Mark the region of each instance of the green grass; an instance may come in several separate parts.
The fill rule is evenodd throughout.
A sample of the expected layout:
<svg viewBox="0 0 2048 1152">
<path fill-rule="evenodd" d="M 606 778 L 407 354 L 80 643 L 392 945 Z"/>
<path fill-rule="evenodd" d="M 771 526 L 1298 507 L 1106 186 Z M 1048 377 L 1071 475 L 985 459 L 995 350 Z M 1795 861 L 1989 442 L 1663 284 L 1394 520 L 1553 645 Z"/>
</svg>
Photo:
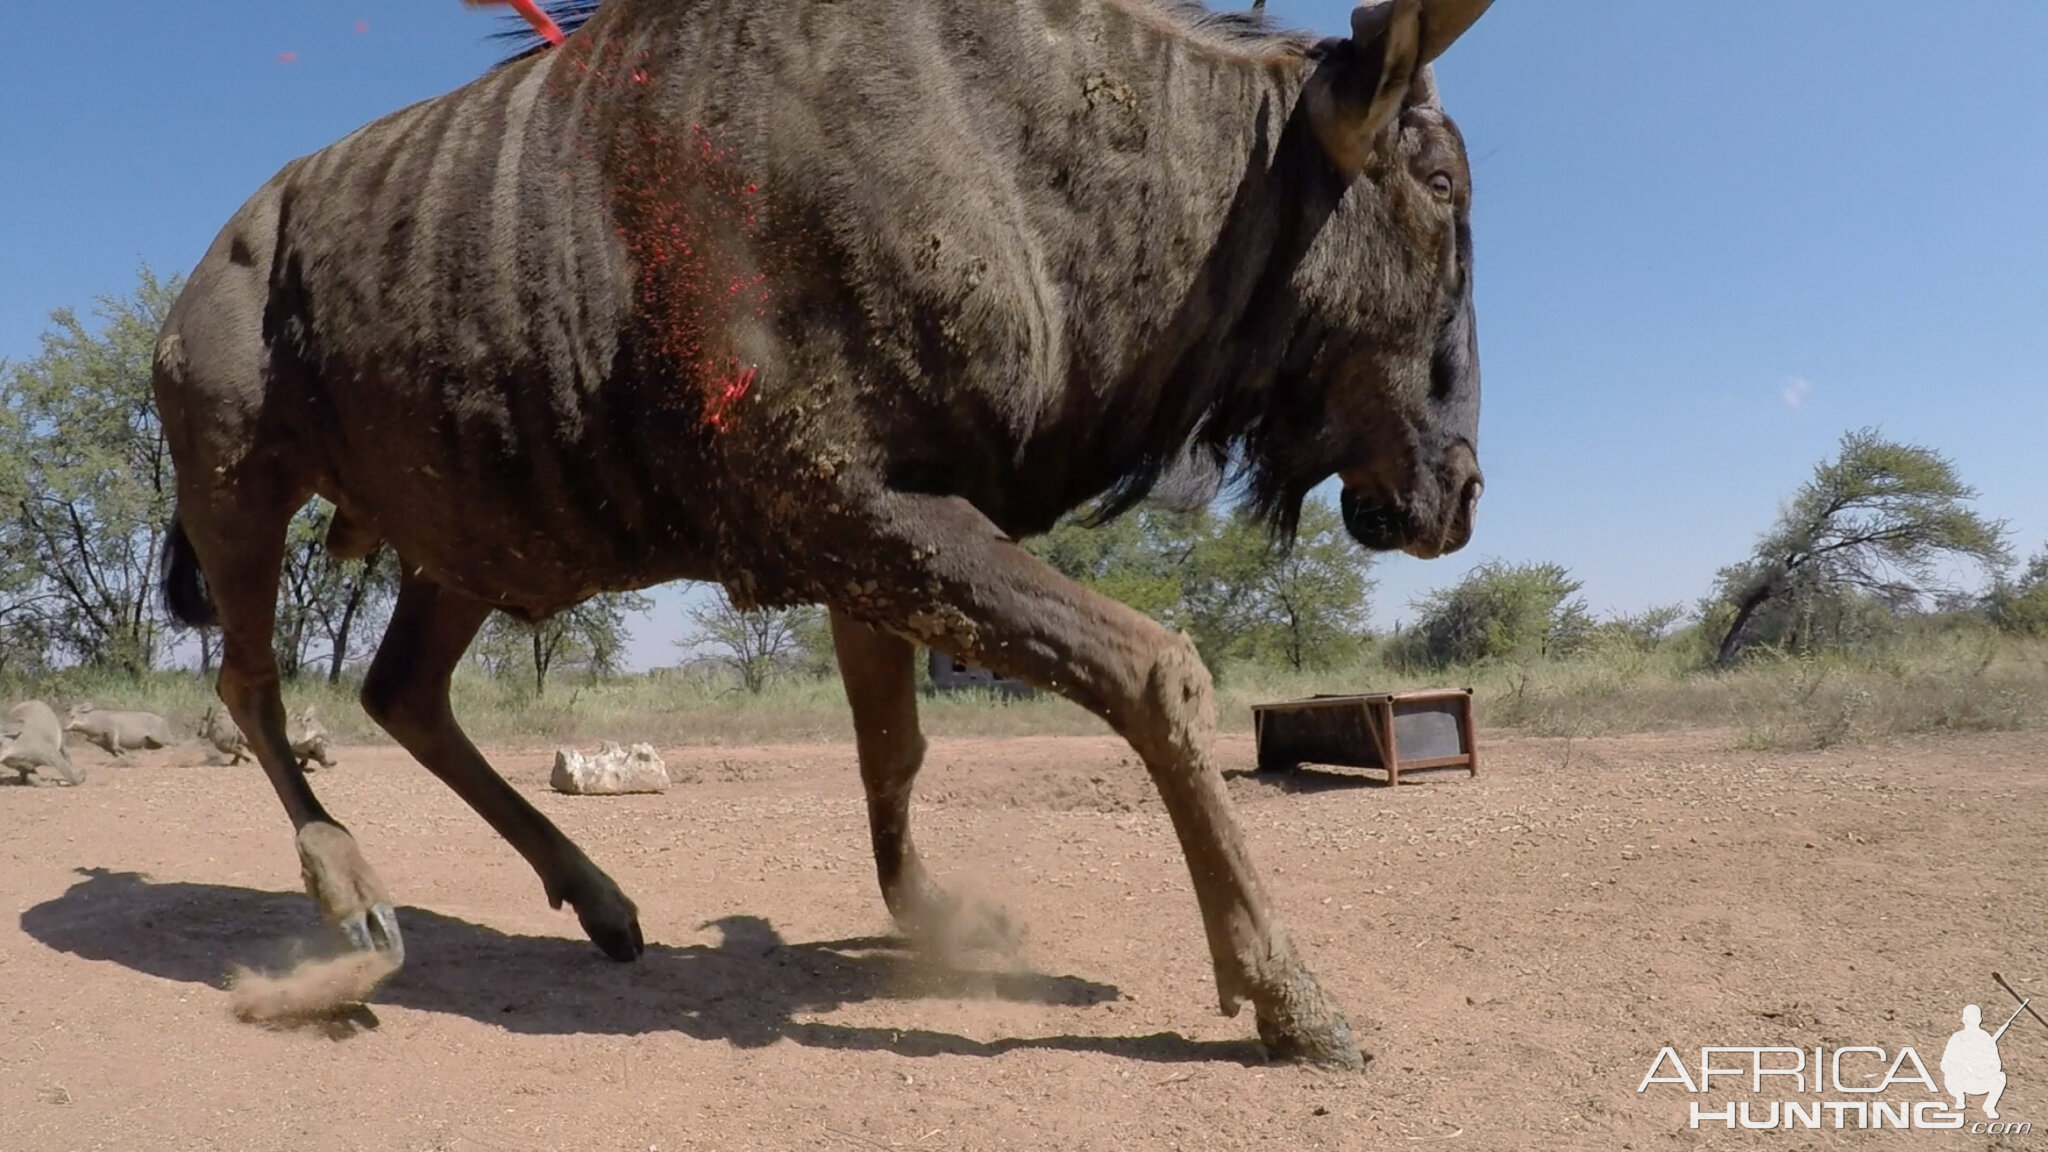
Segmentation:
<svg viewBox="0 0 2048 1152">
<path fill-rule="evenodd" d="M 1727 672 L 1702 669 L 1696 655 L 1675 647 L 1650 653 L 1608 652 L 1567 660 L 1472 669 L 1466 680 L 1475 688 L 1481 724 L 1547 735 L 1599 735 L 1706 728 L 1735 730 L 1744 746 L 1759 748 L 1813 748 L 1924 733 L 2048 729 L 2048 641 L 2026 641 L 1977 630 L 1955 630 L 1903 637 L 1872 651 L 1800 657 L 1758 656 Z"/>
<path fill-rule="evenodd" d="M 1375 692 L 1437 686 L 1473 687 L 1481 725 L 1542 735 L 1585 736 L 1705 728 L 1732 730 L 1745 747 L 1810 748 L 1929 732 L 2048 728 L 2048 641 L 2026 641 L 1977 630 L 1951 629 L 1902 639 L 1875 651 L 1804 658 L 1758 658 L 1729 673 L 1701 670 L 1696 655 L 1674 644 L 1653 652 L 1609 650 L 1566 660 L 1496 663 L 1428 673 L 1397 671 L 1374 659 L 1316 674 L 1237 664 L 1219 670 L 1219 720 L 1226 731 L 1249 731 L 1251 704 L 1323 693 Z M 850 740 L 852 727 L 837 679 L 784 680 L 753 696 L 714 675 L 630 676 L 594 681 L 561 676 L 537 699 L 524 679 L 495 681 L 465 667 L 455 682 L 454 709 L 475 740 L 487 745 L 541 748 L 611 739 L 665 746 Z M 158 712 L 190 732 L 213 699 L 211 685 L 192 673 L 164 672 L 138 680 L 73 669 L 33 683 L 0 684 L 6 701 L 39 696 L 61 713 L 76 701 Z M 1106 725 L 1076 706 L 1052 696 L 1009 702 L 976 694 L 923 698 L 922 725 L 934 736 L 995 736 L 1105 733 Z M 362 713 L 351 686 L 312 681 L 287 686 L 287 707 L 313 706 L 340 743 L 379 743 L 388 739 Z"/>
</svg>

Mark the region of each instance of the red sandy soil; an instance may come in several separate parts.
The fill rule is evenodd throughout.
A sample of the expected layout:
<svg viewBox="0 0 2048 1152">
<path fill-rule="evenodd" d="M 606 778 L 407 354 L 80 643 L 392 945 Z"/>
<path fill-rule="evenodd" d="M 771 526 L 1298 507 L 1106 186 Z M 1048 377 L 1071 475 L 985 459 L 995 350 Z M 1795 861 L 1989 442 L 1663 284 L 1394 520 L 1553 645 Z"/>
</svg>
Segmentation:
<svg viewBox="0 0 2048 1152">
<path fill-rule="evenodd" d="M 529 868 L 451 795 L 394 748 L 345 748 L 313 781 L 401 901 L 409 962 L 355 1018 L 320 1028 L 272 1030 L 233 1019 L 224 982 L 231 964 L 276 965 L 317 928 L 282 812 L 255 767 L 204 767 L 196 745 L 139 755 L 127 766 L 81 751 L 84 787 L 0 789 L 0 1149 L 81 1149 L 981 1149 L 2025 1147 L 2048 1138 L 1936 1133 L 1686 1131 L 1687 1100 L 1765 1099 L 1728 1079 L 1702 1098 L 1664 1084 L 1636 1091 L 1660 1046 L 1753 1045 L 1913 1045 L 1932 1071 L 1965 1002 L 2001 1022 L 2014 1006 L 1990 972 L 2048 1000 L 2048 876 L 2041 854 L 2048 742 L 2041 734 L 1968 736 L 1802 754 L 1747 752 L 1721 733 L 1566 741 L 1486 735 L 1483 776 L 1447 775 L 1390 790 L 1349 772 L 1305 770 L 1282 783 L 1239 773 L 1230 785 L 1259 866 L 1308 962 L 1349 1010 L 1373 1059 L 1362 1076 L 1262 1064 L 1250 1016 L 1220 1018 L 1190 883 L 1168 821 L 1127 749 L 1109 737 L 937 742 L 920 783 L 914 826 L 928 862 L 958 890 L 999 901 L 1025 932 L 1022 961 L 950 973 L 901 950 L 874 887 L 852 748 L 824 745 L 663 750 L 679 782 L 663 796 L 565 797 L 548 791 L 546 751 L 500 751 L 498 765 L 639 902 L 650 952 L 632 966 L 600 958 L 567 911 L 550 911 Z M 2000 1041 L 2009 1083 L 2001 1114 L 2048 1128 L 2048 1030 L 2024 1015 Z M 1236 773 L 1251 767 L 1249 740 L 1227 739 L 1221 758 Z"/>
</svg>

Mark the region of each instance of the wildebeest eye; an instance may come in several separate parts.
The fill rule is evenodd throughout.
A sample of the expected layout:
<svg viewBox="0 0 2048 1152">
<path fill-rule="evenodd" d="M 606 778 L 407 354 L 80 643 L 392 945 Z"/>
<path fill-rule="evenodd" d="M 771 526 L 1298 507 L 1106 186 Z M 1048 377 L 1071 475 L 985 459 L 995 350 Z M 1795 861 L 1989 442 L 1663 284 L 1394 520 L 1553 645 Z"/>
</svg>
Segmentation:
<svg viewBox="0 0 2048 1152">
<path fill-rule="evenodd" d="M 1443 171 L 1438 171 L 1430 175 L 1428 182 L 1433 193 L 1440 197 L 1449 198 L 1454 193 L 1455 187 L 1454 181 L 1451 175 Z"/>
</svg>

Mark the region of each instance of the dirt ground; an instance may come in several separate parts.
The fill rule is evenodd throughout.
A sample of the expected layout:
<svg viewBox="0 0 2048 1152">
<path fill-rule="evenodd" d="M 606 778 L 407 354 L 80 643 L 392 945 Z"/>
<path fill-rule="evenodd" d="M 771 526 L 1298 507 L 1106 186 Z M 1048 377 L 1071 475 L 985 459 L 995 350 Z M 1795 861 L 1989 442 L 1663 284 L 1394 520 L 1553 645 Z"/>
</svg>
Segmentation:
<svg viewBox="0 0 2048 1152">
<path fill-rule="evenodd" d="M 1661 1046 L 1674 1045 L 1696 1071 L 1700 1045 L 1913 1046 L 1932 1072 L 1966 1002 L 1994 1028 L 2016 1006 L 1989 974 L 2048 999 L 2042 824 L 2048 805 L 2048 737 L 1994 734 L 1803 754 L 1744 752 L 1727 733 L 1567 741 L 1482 734 L 1483 776 L 1447 775 L 1390 790 L 1356 773 L 1305 770 L 1281 783 L 1238 774 L 1230 784 L 1259 865 L 1308 962 L 1349 1010 L 1373 1059 L 1362 1076 L 1262 1064 L 1250 1016 L 1220 1017 L 1190 883 L 1169 824 L 1129 751 L 1109 737 L 936 742 L 920 785 L 914 827 L 928 862 L 957 889 L 1000 902 L 1026 933 L 1023 959 L 945 970 L 898 947 L 875 887 L 850 745 L 664 749 L 678 783 L 664 796 L 569 798 L 549 791 L 545 751 L 499 751 L 497 764 L 636 898 L 651 947 L 633 966 L 605 961 L 480 820 L 395 749 L 344 748 L 314 783 L 401 900 L 409 962 L 353 1023 L 279 1032 L 233 1020 L 223 986 L 229 963 L 274 964 L 316 927 L 281 810 L 255 767 L 204 767 L 196 745 L 142 755 L 125 767 L 83 750 L 84 787 L 0 790 L 0 1149 L 860 1149 L 2029 1147 L 2048 1133 L 1687 1131 L 1687 1101 L 1774 1100 L 1727 1076 L 1701 1097 L 1664 1083 L 1636 1091 Z M 1999 1041 L 2009 1082 L 2001 1115 L 2048 1126 L 2048 1028 L 2023 1015 Z M 1224 742 L 1226 766 L 1249 770 L 1249 739 Z"/>
</svg>

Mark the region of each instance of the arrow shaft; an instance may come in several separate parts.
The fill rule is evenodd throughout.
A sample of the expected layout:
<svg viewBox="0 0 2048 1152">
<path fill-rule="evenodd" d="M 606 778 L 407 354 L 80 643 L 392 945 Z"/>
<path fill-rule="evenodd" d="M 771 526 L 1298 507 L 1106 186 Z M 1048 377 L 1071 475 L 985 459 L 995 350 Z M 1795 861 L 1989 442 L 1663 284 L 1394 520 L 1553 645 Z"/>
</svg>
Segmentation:
<svg viewBox="0 0 2048 1152">
<path fill-rule="evenodd" d="M 1992 977 L 1996 982 L 2017 1000 L 2021 1000 L 2021 1007 L 2046 1027 L 2048 1027 L 2048 1018 L 2043 1018 L 2039 1012 L 2031 1009 L 2028 1005 L 2029 998 L 2024 998 L 2004 980 L 1999 973 L 1993 972 Z"/>
</svg>

